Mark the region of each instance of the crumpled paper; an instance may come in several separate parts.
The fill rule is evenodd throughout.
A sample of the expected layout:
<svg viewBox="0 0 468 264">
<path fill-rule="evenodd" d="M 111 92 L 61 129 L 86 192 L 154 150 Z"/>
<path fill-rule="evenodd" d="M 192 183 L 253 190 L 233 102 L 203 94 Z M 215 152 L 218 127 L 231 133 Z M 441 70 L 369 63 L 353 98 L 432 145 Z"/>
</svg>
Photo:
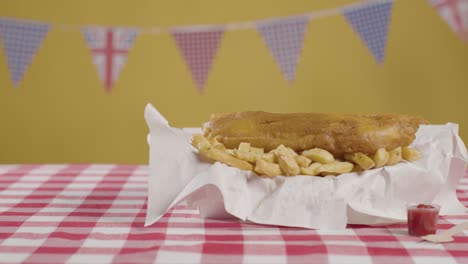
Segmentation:
<svg viewBox="0 0 468 264">
<path fill-rule="evenodd" d="M 150 145 L 148 191 L 148 205 L 145 226 L 153 224 L 168 210 L 181 201 L 186 201 L 192 208 L 198 208 L 202 217 L 219 219 L 228 218 L 236 218 L 254 223 L 320 229 L 343 229 L 349 224 L 381 225 L 406 221 L 406 206 L 410 203 L 434 203 L 441 206 L 440 215 L 467 214 L 466 208 L 458 201 L 456 194 L 456 186 L 464 174 L 468 155 L 464 144 L 458 135 L 458 125 L 451 123 L 444 125 L 421 125 L 412 146 L 421 151 L 423 157 L 415 162 L 406 162 L 358 173 L 349 173 L 334 177 L 318 177 L 304 176 L 263 178 L 256 176 L 254 172 L 240 170 L 218 162 L 212 163 L 202 160 L 189 142 L 194 130 L 173 128 L 169 126 L 168 121 L 149 103 L 145 110 L 145 117 L 150 131 L 148 139 Z"/>
</svg>

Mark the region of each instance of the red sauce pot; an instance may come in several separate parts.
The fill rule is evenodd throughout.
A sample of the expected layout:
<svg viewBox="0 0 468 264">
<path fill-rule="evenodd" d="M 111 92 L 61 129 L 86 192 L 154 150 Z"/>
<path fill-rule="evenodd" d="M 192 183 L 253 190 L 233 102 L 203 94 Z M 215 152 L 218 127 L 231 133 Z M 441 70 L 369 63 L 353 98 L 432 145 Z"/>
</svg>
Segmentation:
<svg viewBox="0 0 468 264">
<path fill-rule="evenodd" d="M 435 205 L 418 204 L 420 205 L 414 205 L 408 206 L 407 211 L 407 217 L 408 231 L 409 235 L 414 236 L 422 236 L 436 233 L 440 207 Z"/>
</svg>

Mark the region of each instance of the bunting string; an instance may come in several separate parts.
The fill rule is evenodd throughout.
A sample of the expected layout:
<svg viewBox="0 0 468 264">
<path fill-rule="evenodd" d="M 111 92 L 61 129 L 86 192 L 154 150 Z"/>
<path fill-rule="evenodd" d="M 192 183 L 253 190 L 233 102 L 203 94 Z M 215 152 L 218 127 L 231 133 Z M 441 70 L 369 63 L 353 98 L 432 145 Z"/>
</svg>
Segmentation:
<svg viewBox="0 0 468 264">
<path fill-rule="evenodd" d="M 152 27 L 130 27 L 135 29 L 139 35 L 144 34 L 158 35 L 163 34 L 171 34 L 175 29 L 179 32 L 191 32 L 210 31 L 213 29 L 217 29 L 221 27 L 226 31 L 233 31 L 251 29 L 256 29 L 258 23 L 265 23 L 274 22 L 279 19 L 299 17 L 305 17 L 309 20 L 314 20 L 342 14 L 344 12 L 354 10 L 370 4 L 381 3 L 387 3 L 395 1 L 393 0 L 366 0 L 345 5 L 335 8 L 325 9 L 291 16 L 271 18 L 247 21 L 218 24 L 206 24 L 184 25 L 179 25 L 167 27 L 162 26 Z M 72 32 L 81 31 L 83 26 L 82 25 L 68 24 L 54 24 L 54 28 L 59 30 Z M 86 25 L 89 27 L 101 27 L 104 25 Z M 110 26 L 113 27 L 127 27 L 129 26 Z"/>
<path fill-rule="evenodd" d="M 218 50 L 226 31 L 232 31 L 250 29 L 255 29 L 264 43 L 287 83 L 292 84 L 296 77 L 296 70 L 299 63 L 307 32 L 307 28 L 310 21 L 335 15 L 342 15 L 373 56 L 377 64 L 384 64 L 387 39 L 394 0 L 364 0 L 335 8 L 319 10 L 297 15 L 222 24 L 189 25 L 145 27 L 89 25 L 57 24 L 51 24 L 46 22 L 0 17 L 0 37 L 6 57 L 12 81 L 15 87 L 19 86 L 27 69 L 40 47 L 48 32 L 52 29 L 68 32 L 78 31 L 82 33 L 97 71 L 97 75 L 103 84 L 105 91 L 110 92 L 125 65 L 127 57 L 130 52 L 137 37 L 142 34 L 150 34 L 154 35 L 169 34 L 172 38 L 193 79 L 194 85 L 199 92 L 203 93 Z M 461 39 L 468 42 L 468 0 L 428 0 L 440 16 Z"/>
</svg>

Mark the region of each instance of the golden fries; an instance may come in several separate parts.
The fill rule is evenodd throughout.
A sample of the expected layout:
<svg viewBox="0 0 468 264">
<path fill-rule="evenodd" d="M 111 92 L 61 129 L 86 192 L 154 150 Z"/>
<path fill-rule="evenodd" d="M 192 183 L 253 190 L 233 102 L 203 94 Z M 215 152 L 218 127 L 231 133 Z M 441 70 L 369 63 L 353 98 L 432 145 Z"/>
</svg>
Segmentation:
<svg viewBox="0 0 468 264">
<path fill-rule="evenodd" d="M 196 148 L 200 150 L 202 148 L 206 148 L 212 144 L 205 138 L 205 137 L 200 134 L 196 134 L 192 137 L 192 140 L 191 144 Z"/>
<path fill-rule="evenodd" d="M 234 156 L 234 150 L 232 149 L 225 149 L 225 153 L 226 152 L 229 154 Z"/>
<path fill-rule="evenodd" d="M 307 167 L 302 167 L 301 170 L 301 174 L 306 175 L 315 176 L 319 174 L 318 168 L 322 165 L 322 164 L 318 162 L 314 162 L 316 163 L 313 163 Z"/>
<path fill-rule="evenodd" d="M 404 160 L 411 161 L 415 161 L 419 159 L 420 159 L 421 155 L 419 151 L 413 148 L 409 147 L 403 147 L 402 150 L 402 156 Z"/>
<path fill-rule="evenodd" d="M 401 161 L 402 159 L 402 149 L 403 148 L 399 147 L 394 149 L 390 151 L 389 152 L 389 159 L 387 163 L 387 165 L 392 165 L 397 163 Z"/>
<path fill-rule="evenodd" d="M 253 163 L 256 162 L 257 158 L 257 154 L 252 152 L 248 152 L 240 151 L 236 149 L 234 149 L 233 152 L 235 157 L 236 157 L 242 160 Z"/>
<path fill-rule="evenodd" d="M 382 167 L 387 164 L 387 163 L 389 159 L 389 154 L 386 150 L 385 148 L 379 148 L 376 153 L 375 153 L 373 158 L 375 165 L 376 168 Z"/>
<path fill-rule="evenodd" d="M 253 170 L 253 166 L 249 163 L 243 160 L 238 159 L 232 156 L 224 151 L 219 149 L 212 146 L 207 139 L 201 135 L 199 134 L 194 136 L 192 141 L 192 145 L 198 149 L 200 154 L 205 157 L 212 160 L 219 161 L 228 165 L 234 167 L 245 170 Z"/>
<path fill-rule="evenodd" d="M 252 152 L 258 154 L 264 154 L 264 149 L 262 148 L 250 147 L 250 152 Z"/>
<path fill-rule="evenodd" d="M 262 159 L 258 159 L 256 163 L 255 169 L 254 169 L 259 175 L 263 175 L 271 177 L 273 176 L 277 176 L 282 174 L 282 171 L 279 165 L 275 163 L 269 162 L 266 161 Z"/>
<path fill-rule="evenodd" d="M 250 143 L 243 142 L 241 143 L 240 144 L 238 148 L 238 151 L 243 152 L 249 152 L 250 150 Z"/>
<path fill-rule="evenodd" d="M 292 156 L 293 157 L 298 155 L 295 151 L 290 148 L 285 147 L 284 145 L 279 145 L 274 151 L 273 149 L 273 153 L 277 156 L 284 155 Z"/>
<path fill-rule="evenodd" d="M 323 175 L 337 175 L 345 173 L 348 173 L 352 171 L 354 166 L 352 163 L 348 162 L 340 162 L 336 161 L 329 163 L 320 165 L 317 169 L 317 172 Z"/>
<path fill-rule="evenodd" d="M 226 150 L 225 146 L 221 143 L 216 140 L 217 139 L 211 138 L 207 140 L 211 143 L 210 144 L 217 148 L 222 150 Z"/>
<path fill-rule="evenodd" d="M 384 148 L 380 148 L 377 152 L 370 156 L 366 154 L 358 152 L 344 155 L 347 161 L 336 160 L 331 153 L 324 149 L 316 148 L 305 150 L 299 155 L 292 149 L 283 145 L 278 146 L 277 148 L 265 153 L 263 148 L 252 147 L 249 142 L 244 142 L 240 143 L 237 149 L 228 149 L 221 143 L 214 139 L 209 140 L 199 134 L 195 134 L 192 139 L 192 145 L 198 149 L 199 154 L 211 160 L 218 161 L 239 169 L 255 171 L 257 174 L 272 177 L 281 175 L 290 176 L 294 176 L 298 174 L 312 176 L 323 176 L 338 175 L 351 172 L 359 172 L 371 169 L 395 164 L 403 160 L 413 161 L 417 160 L 421 157 L 421 153 L 416 149 L 409 147 L 399 147 L 389 151 Z"/>
<path fill-rule="evenodd" d="M 273 163 L 277 162 L 276 156 L 272 153 L 265 153 L 267 154 L 263 154 L 259 156 L 261 160 L 262 159 L 265 160 L 265 161 Z M 257 158 L 258 160 L 258 157 Z"/>
<path fill-rule="evenodd" d="M 329 152 L 323 149 L 318 148 L 314 148 L 312 149 L 311 149 L 303 151 L 301 155 L 306 157 L 313 161 L 319 162 L 323 164 L 329 163 L 334 161 L 334 159 L 333 155 Z"/>
<path fill-rule="evenodd" d="M 345 159 L 349 161 L 353 162 L 360 166 L 362 169 L 366 170 L 371 168 L 375 166 L 375 162 L 369 157 L 365 154 L 360 152 L 357 152 L 357 153 L 345 155 Z"/>
<path fill-rule="evenodd" d="M 294 176 L 300 173 L 300 168 L 293 156 L 287 155 L 280 155 L 278 158 L 278 162 L 281 169 L 289 176 Z"/>
<path fill-rule="evenodd" d="M 306 157 L 305 156 L 297 155 L 294 157 L 296 161 L 300 167 L 308 167 L 311 163 L 312 161 Z"/>
</svg>

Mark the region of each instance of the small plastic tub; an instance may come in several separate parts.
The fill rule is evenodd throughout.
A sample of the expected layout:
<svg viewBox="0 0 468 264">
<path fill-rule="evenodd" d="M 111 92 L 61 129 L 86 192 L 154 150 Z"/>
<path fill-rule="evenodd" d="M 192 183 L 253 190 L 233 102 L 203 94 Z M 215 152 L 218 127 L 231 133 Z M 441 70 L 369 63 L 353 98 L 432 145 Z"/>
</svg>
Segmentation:
<svg viewBox="0 0 468 264">
<path fill-rule="evenodd" d="M 432 204 L 414 204 L 407 207 L 407 219 L 408 231 L 409 235 L 414 236 L 423 236 L 431 234 L 435 234 L 437 230 L 437 225 L 439 216 L 440 206 Z"/>
</svg>

